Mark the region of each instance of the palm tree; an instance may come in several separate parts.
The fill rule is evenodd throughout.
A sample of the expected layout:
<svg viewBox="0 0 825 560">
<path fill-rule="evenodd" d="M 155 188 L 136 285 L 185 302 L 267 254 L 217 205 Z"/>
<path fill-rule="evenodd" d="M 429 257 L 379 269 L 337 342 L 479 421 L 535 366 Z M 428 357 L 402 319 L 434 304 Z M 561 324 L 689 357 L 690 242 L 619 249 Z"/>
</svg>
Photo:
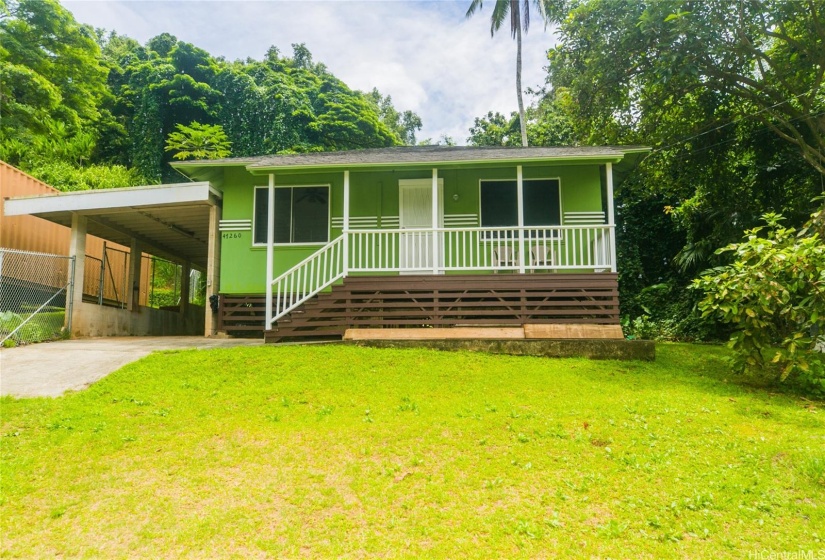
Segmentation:
<svg viewBox="0 0 825 560">
<path fill-rule="evenodd" d="M 491 18 L 491 37 L 497 32 L 509 14 L 510 18 L 510 27 L 511 35 L 517 42 L 516 77 L 516 83 L 522 145 L 527 148 L 528 144 L 526 129 L 526 122 L 521 84 L 522 64 L 522 27 L 525 34 L 528 30 L 530 19 L 530 0 L 522 0 L 521 8 L 518 0 L 494 0 L 495 4 Z M 466 13 L 467 18 L 471 17 L 476 11 L 482 8 L 483 0 L 472 0 L 469 8 Z M 544 0 L 532 0 L 541 15 L 543 21 L 547 22 L 547 14 Z"/>
</svg>

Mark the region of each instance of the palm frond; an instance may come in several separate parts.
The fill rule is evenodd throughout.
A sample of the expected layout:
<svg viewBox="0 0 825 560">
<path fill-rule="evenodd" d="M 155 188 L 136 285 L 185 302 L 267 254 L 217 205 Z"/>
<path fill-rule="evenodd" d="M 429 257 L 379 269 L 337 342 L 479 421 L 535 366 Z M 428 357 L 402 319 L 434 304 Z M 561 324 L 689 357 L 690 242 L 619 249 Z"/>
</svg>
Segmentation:
<svg viewBox="0 0 825 560">
<path fill-rule="evenodd" d="M 521 13 L 523 30 L 526 34 L 528 32 L 530 21 L 530 0 L 523 0 L 523 6 L 521 9 Z M 541 6 L 541 1 L 536 2 L 537 6 Z"/>
<path fill-rule="evenodd" d="M 496 0 L 491 19 L 491 36 L 493 36 L 501 27 L 504 21 L 510 13 L 510 5 L 512 0 Z M 515 31 L 513 31 L 514 37 L 515 35 Z"/>
<path fill-rule="evenodd" d="M 474 15 L 476 11 L 482 9 L 483 5 L 483 0 L 472 0 L 472 1 L 465 15 L 466 18 L 470 18 Z"/>
</svg>

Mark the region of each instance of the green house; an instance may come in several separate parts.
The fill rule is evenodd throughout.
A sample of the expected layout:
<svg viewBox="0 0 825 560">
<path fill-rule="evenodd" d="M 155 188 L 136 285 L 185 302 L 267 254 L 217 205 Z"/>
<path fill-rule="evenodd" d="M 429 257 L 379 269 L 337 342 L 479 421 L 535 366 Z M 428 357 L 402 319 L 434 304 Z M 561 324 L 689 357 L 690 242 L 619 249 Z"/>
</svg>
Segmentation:
<svg viewBox="0 0 825 560">
<path fill-rule="evenodd" d="M 401 147 L 394 148 L 178 162 L 173 166 L 189 180 L 182 183 L 21 197 L 3 201 L 5 216 L 32 215 L 71 228 L 69 251 L 73 273 L 67 291 L 71 305 L 65 324 L 75 336 L 220 333 L 263 336 L 269 341 L 309 338 L 620 338 L 613 193 L 616 185 L 648 149 L 641 147 L 531 147 L 527 148 Z M 144 261 L 151 255 L 179 265 L 181 278 L 191 278 L 194 270 L 204 274 L 208 305 L 204 308 L 191 298 L 190 282 L 181 282 L 180 298 L 159 310 L 142 304 L 141 291 L 148 269 Z M 112 266 L 94 268 L 86 258 L 86 235 L 93 235 L 127 249 L 116 301 L 90 300 L 88 286 L 112 276 Z"/>
<path fill-rule="evenodd" d="M 205 182 L 221 193 L 219 228 L 220 271 L 210 291 L 220 295 L 217 329 L 232 332 L 265 330 L 268 340 L 342 335 L 349 329 L 374 329 L 571 324 L 615 325 L 619 324 L 613 192 L 619 176 L 633 166 L 647 147 L 533 147 L 527 148 L 401 147 L 395 148 L 178 162 L 172 166 L 194 181 Z"/>
</svg>

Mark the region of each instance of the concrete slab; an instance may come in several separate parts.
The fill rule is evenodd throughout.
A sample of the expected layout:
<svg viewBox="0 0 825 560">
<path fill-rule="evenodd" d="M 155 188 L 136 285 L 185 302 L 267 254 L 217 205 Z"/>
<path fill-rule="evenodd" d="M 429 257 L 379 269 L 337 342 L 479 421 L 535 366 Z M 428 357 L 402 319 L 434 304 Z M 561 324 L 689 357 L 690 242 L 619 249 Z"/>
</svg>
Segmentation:
<svg viewBox="0 0 825 560">
<path fill-rule="evenodd" d="M 164 337 L 114 337 L 79 339 L 36 344 L 0 350 L 0 395 L 19 397 L 57 397 L 69 390 L 81 390 L 123 366 L 158 350 L 185 349 L 195 348 L 202 349 L 262 345 L 263 339 L 216 339 L 192 336 L 186 337 Z"/>
</svg>

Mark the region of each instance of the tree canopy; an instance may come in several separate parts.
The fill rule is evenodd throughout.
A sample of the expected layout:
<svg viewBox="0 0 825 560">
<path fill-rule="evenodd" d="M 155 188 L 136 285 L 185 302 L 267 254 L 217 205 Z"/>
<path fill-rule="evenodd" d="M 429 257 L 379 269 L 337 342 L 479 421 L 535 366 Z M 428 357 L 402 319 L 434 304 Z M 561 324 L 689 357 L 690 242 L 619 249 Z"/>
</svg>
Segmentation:
<svg viewBox="0 0 825 560">
<path fill-rule="evenodd" d="M 0 20 L 0 158 L 64 189 L 111 186 L 121 180 L 122 185 L 178 179 L 168 164 L 176 153 L 195 158 L 203 152 L 207 158 L 226 151 L 200 148 L 196 144 L 213 140 L 215 131 L 222 130 L 234 156 L 415 144 L 415 133 L 423 124 L 414 112 L 395 109 L 390 98 L 375 90 L 366 93 L 352 90 L 314 59 L 305 44 L 293 44 L 292 56 L 282 56 L 276 47 L 270 48 L 263 60 L 228 61 L 164 32 L 142 45 L 128 37 L 78 24 L 70 13 L 55 0 L 11 0 Z M 93 166 L 105 180 L 96 185 L 85 170 Z M 185 134 L 188 148 L 181 144 Z"/>
<path fill-rule="evenodd" d="M 654 149 L 617 192 L 617 231 L 623 314 L 630 318 L 643 316 L 659 324 L 665 336 L 686 337 L 719 336 L 715 326 L 693 313 L 698 296 L 685 288 L 703 268 L 724 264 L 731 255 L 715 251 L 739 239 L 744 230 L 757 227 L 764 213 L 782 213 L 790 227 L 800 227 L 816 208 L 813 198 L 823 191 L 823 142 L 825 138 L 825 35 L 825 0 L 724 0 L 659 2 L 654 0 L 570 0 L 560 11 L 556 46 L 548 52 L 547 84 L 527 113 L 527 130 L 531 145 L 643 144 Z M 478 145 L 515 145 L 518 118 L 492 113 L 475 121 L 469 141 Z"/>
</svg>

